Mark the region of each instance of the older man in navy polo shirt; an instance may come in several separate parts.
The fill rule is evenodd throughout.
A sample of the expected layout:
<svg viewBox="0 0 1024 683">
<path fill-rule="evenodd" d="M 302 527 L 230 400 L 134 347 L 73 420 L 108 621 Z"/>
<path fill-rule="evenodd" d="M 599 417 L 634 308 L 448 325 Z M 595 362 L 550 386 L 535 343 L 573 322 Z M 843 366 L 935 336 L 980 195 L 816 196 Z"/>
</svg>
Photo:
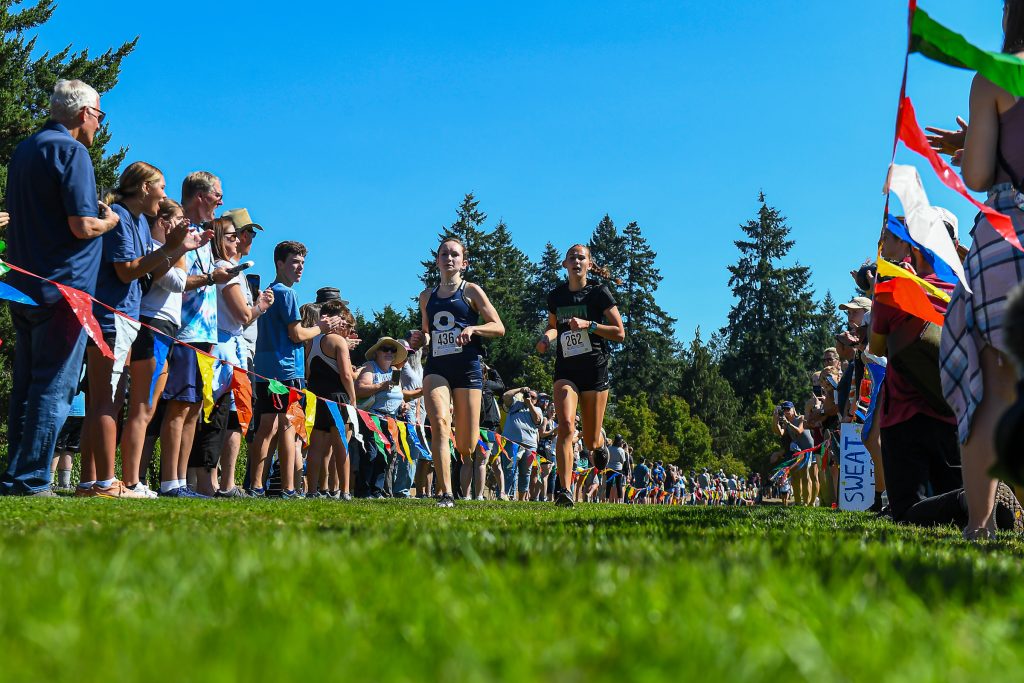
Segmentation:
<svg viewBox="0 0 1024 683">
<path fill-rule="evenodd" d="M 7 205 L 10 214 L 8 262 L 45 278 L 93 294 L 101 255 L 101 241 L 96 239 L 117 225 L 119 216 L 98 201 L 94 171 L 88 150 L 104 118 L 97 92 L 83 81 L 59 81 L 51 97 L 50 119 L 42 129 L 18 145 L 8 166 Z M 0 493 L 10 495 L 50 495 L 50 465 L 56 438 L 76 394 L 87 336 L 77 318 L 54 285 L 12 270 L 6 281 L 38 302 L 38 307 L 12 303 L 10 309 L 17 336 L 9 414 L 9 465 L 0 478 Z"/>
</svg>

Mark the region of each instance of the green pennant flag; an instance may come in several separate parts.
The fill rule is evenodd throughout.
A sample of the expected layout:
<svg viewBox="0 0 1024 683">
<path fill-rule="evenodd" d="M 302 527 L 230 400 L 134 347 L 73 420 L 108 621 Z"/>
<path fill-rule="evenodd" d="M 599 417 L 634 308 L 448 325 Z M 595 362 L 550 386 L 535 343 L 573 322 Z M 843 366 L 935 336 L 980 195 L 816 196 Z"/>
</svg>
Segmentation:
<svg viewBox="0 0 1024 683">
<path fill-rule="evenodd" d="M 272 379 L 269 382 L 268 390 L 273 393 L 285 395 L 289 394 L 289 389 L 284 385 L 280 382 Z"/>
<path fill-rule="evenodd" d="M 6 264 L 1 261 L 0 262 L 0 276 L 4 275 L 9 272 L 10 272 L 11 269 Z"/>
<path fill-rule="evenodd" d="M 378 417 L 374 415 L 371 415 L 371 419 L 378 429 L 373 432 L 374 439 L 377 446 L 384 459 L 385 463 L 389 462 L 388 454 L 389 452 L 388 446 L 383 439 L 381 429 L 381 424 Z"/>
<path fill-rule="evenodd" d="M 974 70 L 995 84 L 1016 96 L 1024 96 L 1024 61 L 1012 55 L 984 50 L 971 44 L 961 35 L 954 32 L 935 21 L 923 9 L 917 8 L 914 12 L 911 24 L 911 52 L 917 52 L 928 58 L 954 67 Z"/>
</svg>

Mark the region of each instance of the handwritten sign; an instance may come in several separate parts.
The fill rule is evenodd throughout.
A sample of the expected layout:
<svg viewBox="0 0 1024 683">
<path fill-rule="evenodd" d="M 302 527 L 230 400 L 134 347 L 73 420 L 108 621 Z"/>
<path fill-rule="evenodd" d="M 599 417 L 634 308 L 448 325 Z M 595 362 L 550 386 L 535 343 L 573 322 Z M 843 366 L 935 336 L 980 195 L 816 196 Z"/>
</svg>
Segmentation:
<svg viewBox="0 0 1024 683">
<path fill-rule="evenodd" d="M 839 506 L 842 510 L 862 511 L 866 510 L 874 503 L 874 469 L 871 457 L 861 440 L 862 425 L 849 423 L 841 424 L 840 441 Z"/>
</svg>

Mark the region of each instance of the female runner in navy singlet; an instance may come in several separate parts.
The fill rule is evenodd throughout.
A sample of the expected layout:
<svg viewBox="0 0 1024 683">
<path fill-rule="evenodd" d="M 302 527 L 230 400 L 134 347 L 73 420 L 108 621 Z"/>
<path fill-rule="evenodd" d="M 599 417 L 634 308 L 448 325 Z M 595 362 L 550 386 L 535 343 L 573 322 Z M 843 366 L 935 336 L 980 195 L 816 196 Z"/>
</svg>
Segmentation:
<svg viewBox="0 0 1024 683">
<path fill-rule="evenodd" d="M 553 397 L 556 408 L 558 431 L 556 455 L 559 484 L 555 496 L 556 506 L 573 507 L 573 497 L 569 490 L 573 468 L 573 434 L 577 407 L 581 409 L 583 442 L 591 454 L 592 463 L 600 470 L 607 468 L 608 452 L 602 430 L 609 390 L 608 359 L 610 352 L 608 341 L 622 342 L 625 338 L 625 330 L 614 298 L 606 285 L 587 279 L 588 272 L 593 271 L 605 278 L 610 278 L 608 271 L 592 262 L 589 247 L 577 244 L 570 248 L 562 265 L 568 272 L 568 279 L 548 294 L 549 326 L 537 343 L 537 352 L 547 353 L 552 344 L 557 344 Z"/>
<path fill-rule="evenodd" d="M 502 337 L 505 332 L 504 325 L 482 288 L 475 284 L 464 281 L 462 275 L 468 264 L 468 255 L 464 246 L 457 238 L 447 238 L 439 245 L 436 262 L 442 279 L 438 287 L 425 289 L 418 297 L 423 331 L 415 331 L 410 337 L 410 344 L 416 349 L 428 344 L 424 374 L 423 389 L 431 433 L 431 450 L 436 471 L 435 484 L 439 498 L 438 507 L 453 507 L 454 501 L 451 479 L 451 464 L 448 444 L 454 421 L 456 444 L 462 461 L 471 467 L 478 441 L 482 386 L 481 352 L 480 337 Z"/>
</svg>

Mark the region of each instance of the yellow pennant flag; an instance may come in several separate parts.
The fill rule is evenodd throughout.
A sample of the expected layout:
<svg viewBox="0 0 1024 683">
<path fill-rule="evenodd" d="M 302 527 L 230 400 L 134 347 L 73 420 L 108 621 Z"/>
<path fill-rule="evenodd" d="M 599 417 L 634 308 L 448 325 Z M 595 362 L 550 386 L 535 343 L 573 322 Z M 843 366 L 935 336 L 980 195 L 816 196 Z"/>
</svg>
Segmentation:
<svg viewBox="0 0 1024 683">
<path fill-rule="evenodd" d="M 911 280 L 919 285 L 930 294 L 943 301 L 949 303 L 951 296 L 931 283 L 913 274 L 901 267 L 894 265 L 882 258 L 880 254 L 877 260 L 877 277 L 899 277 Z"/>
<path fill-rule="evenodd" d="M 407 424 L 403 421 L 397 421 L 400 442 L 408 462 L 413 462 L 411 450 L 408 440 L 408 429 Z"/>
<path fill-rule="evenodd" d="M 317 396 L 308 390 L 304 390 L 306 400 L 305 407 L 305 422 L 307 435 L 311 435 L 313 429 L 317 407 Z"/>
<path fill-rule="evenodd" d="M 198 366 L 202 380 L 203 408 L 203 414 L 204 422 L 209 422 L 214 405 L 213 390 L 214 372 L 213 368 L 216 361 L 213 357 L 200 353 L 197 350 L 196 354 Z"/>
</svg>

